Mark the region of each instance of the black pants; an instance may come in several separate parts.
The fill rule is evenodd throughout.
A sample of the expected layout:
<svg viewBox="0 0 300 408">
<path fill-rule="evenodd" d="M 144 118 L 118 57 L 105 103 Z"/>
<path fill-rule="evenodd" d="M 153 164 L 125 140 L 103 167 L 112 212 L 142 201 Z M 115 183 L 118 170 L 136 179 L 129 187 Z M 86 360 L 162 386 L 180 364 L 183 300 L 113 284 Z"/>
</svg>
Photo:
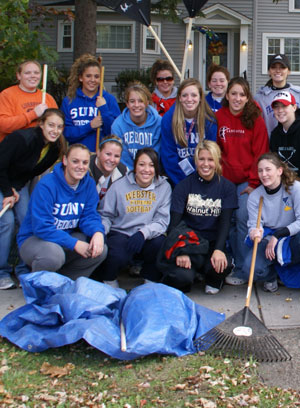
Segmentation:
<svg viewBox="0 0 300 408">
<path fill-rule="evenodd" d="M 226 269 L 221 273 L 217 273 L 213 267 L 211 263 L 211 257 L 215 247 L 215 242 L 209 242 L 209 248 L 208 253 L 202 255 L 203 259 L 201 264 L 197 263 L 199 259 L 199 255 L 189 255 L 191 260 L 192 265 L 191 269 L 176 267 L 176 272 L 169 275 L 165 275 L 163 282 L 164 283 L 179 289 L 185 288 L 187 290 L 193 283 L 196 276 L 196 272 L 198 272 L 205 275 L 205 284 L 219 289 L 222 287 L 226 276 L 231 272 L 232 267 L 231 260 L 231 256 L 225 253 L 227 259 L 228 265 Z"/>
<path fill-rule="evenodd" d="M 113 231 L 108 234 L 107 239 L 108 253 L 106 258 L 99 268 L 97 268 L 93 274 L 93 278 L 99 280 L 116 280 L 120 270 L 126 266 L 133 258 L 136 255 L 143 260 L 143 264 L 141 272 L 141 276 L 146 279 L 156 282 L 160 281 L 161 275 L 156 266 L 156 260 L 158 252 L 163 243 L 165 236 L 161 235 L 150 240 L 146 240 L 140 253 L 138 254 L 129 254 L 126 247 L 129 236 L 115 231 Z"/>
<path fill-rule="evenodd" d="M 215 242 L 210 242 L 209 251 L 207 255 L 205 257 L 205 262 L 203 268 L 201 268 L 200 273 L 202 272 L 205 276 L 205 281 L 206 285 L 207 285 L 220 289 L 222 288 L 225 278 L 231 271 L 232 267 L 231 256 L 225 253 L 227 260 L 228 265 L 226 269 L 221 273 L 217 273 L 214 269 L 211 263 L 211 258 L 212 254 L 214 251 Z"/>
</svg>

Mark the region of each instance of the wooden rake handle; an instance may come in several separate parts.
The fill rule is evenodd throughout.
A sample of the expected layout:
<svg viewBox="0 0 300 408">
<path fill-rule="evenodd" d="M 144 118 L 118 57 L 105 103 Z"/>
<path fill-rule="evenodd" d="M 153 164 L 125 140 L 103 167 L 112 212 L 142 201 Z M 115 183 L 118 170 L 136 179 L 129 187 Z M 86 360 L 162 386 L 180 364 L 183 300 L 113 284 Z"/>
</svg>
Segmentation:
<svg viewBox="0 0 300 408">
<path fill-rule="evenodd" d="M 99 96 L 103 97 L 104 81 L 104 73 L 105 69 L 104 66 L 101 66 L 100 73 L 100 79 Z M 98 127 L 96 133 L 96 153 L 99 146 L 100 138 L 100 127 Z M 98 116 L 100 116 L 100 111 L 98 111 Z"/>
<path fill-rule="evenodd" d="M 248 284 L 247 294 L 246 298 L 245 307 L 249 308 L 253 284 L 254 272 L 256 259 L 258 243 L 258 238 L 257 236 L 254 240 L 253 250 L 252 254 L 250 270 Z M 263 201 L 263 197 L 261 196 L 259 201 L 259 205 L 258 212 L 256 228 L 260 227 L 261 216 L 262 212 Z"/>
<path fill-rule="evenodd" d="M 0 218 L 3 216 L 6 211 L 10 208 L 10 204 L 7 204 L 0 212 Z"/>
</svg>

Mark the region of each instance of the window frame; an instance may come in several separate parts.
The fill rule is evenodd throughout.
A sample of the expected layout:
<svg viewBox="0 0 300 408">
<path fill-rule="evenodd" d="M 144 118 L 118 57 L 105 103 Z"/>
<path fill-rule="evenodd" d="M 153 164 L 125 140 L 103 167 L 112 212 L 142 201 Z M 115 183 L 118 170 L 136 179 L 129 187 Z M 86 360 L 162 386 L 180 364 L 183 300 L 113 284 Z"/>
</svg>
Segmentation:
<svg viewBox="0 0 300 408">
<path fill-rule="evenodd" d="M 295 8 L 295 0 L 289 0 L 289 12 L 300 13 L 300 6 L 299 8 Z"/>
<path fill-rule="evenodd" d="M 131 26 L 131 48 L 129 49 L 120 49 L 116 48 L 112 49 L 102 48 L 97 48 L 96 51 L 98 53 L 122 53 L 131 54 L 135 53 L 136 24 L 134 21 L 126 20 L 118 21 L 112 20 L 98 21 L 97 19 L 96 25 L 99 26 L 103 25 L 118 26 Z"/>
<path fill-rule="evenodd" d="M 280 39 L 280 53 L 284 54 L 284 40 L 288 38 L 292 38 L 299 39 L 300 41 L 300 32 L 299 34 L 295 33 L 263 33 L 262 42 L 262 74 L 268 74 L 268 40 L 271 39 Z M 292 71 L 291 70 L 290 75 L 299 75 L 300 73 L 300 68 L 299 71 Z"/>
<path fill-rule="evenodd" d="M 161 50 L 159 45 L 156 39 L 154 39 L 155 41 L 155 50 L 148 50 L 146 47 L 147 41 L 147 35 L 148 27 L 144 25 L 143 26 L 143 54 L 147 54 L 158 55 L 161 53 Z M 161 23 L 151 23 L 152 28 L 157 27 L 157 34 L 160 39 L 161 39 Z"/>
<path fill-rule="evenodd" d="M 74 23 L 73 21 L 59 20 L 58 23 L 57 45 L 57 52 L 73 52 L 74 44 Z M 71 36 L 70 34 L 71 42 L 71 47 L 69 48 L 64 48 L 63 46 L 64 30 L 64 26 L 67 25 L 71 25 Z"/>
</svg>

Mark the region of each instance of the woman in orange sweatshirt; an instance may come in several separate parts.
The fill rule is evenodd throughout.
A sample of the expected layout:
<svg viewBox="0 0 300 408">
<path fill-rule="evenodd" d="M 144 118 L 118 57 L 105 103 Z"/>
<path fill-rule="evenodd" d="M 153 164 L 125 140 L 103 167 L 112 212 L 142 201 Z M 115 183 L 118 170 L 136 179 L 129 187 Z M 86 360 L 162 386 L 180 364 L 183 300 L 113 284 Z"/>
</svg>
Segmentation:
<svg viewBox="0 0 300 408">
<path fill-rule="evenodd" d="M 0 143 L 6 135 L 11 133 L 16 130 L 32 127 L 36 126 L 39 119 L 47 108 L 57 108 L 57 104 L 51 95 L 47 94 L 46 95 L 45 103 L 42 103 L 42 91 L 37 88 L 41 79 L 41 65 L 36 61 L 25 61 L 19 65 L 16 74 L 19 83 L 3 90 L 0 94 Z"/>
</svg>

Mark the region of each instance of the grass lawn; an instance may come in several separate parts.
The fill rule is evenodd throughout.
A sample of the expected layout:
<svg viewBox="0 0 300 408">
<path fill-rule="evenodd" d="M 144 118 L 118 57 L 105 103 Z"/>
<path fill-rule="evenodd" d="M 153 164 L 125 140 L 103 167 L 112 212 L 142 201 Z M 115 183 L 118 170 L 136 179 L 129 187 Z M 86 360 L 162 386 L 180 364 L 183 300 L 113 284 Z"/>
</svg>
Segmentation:
<svg viewBox="0 0 300 408">
<path fill-rule="evenodd" d="M 297 392 L 275 388 L 268 388 L 261 383 L 257 375 L 257 365 L 253 362 L 246 362 L 215 357 L 201 353 L 180 358 L 169 356 L 150 356 L 137 360 L 123 362 L 109 358 L 83 341 L 73 345 L 46 351 L 42 353 L 29 353 L 14 346 L 0 337 L 0 407 L 101 407 L 120 407 L 124 408 L 137 407 L 203 407 L 207 408 L 220 407 L 263 407 L 299 407 L 300 396 Z"/>
</svg>

